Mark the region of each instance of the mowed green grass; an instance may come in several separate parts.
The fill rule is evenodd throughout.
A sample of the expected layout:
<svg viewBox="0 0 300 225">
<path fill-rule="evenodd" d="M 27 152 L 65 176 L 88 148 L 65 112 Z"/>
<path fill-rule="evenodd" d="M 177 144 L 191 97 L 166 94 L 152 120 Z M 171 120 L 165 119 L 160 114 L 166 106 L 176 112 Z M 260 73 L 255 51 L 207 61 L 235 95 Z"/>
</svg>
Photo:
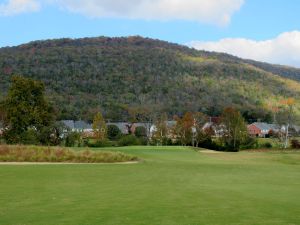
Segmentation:
<svg viewBox="0 0 300 225">
<path fill-rule="evenodd" d="M 115 225 L 223 225 L 300 225 L 300 153 L 219 153 L 215 154 L 197 152 L 190 148 L 176 147 L 126 147 L 128 148 L 106 149 L 102 150 L 121 151 L 125 153 L 135 155 L 145 161 L 137 164 L 113 165 L 46 165 L 0 166 L 0 224 L 7 225 L 87 225 L 92 224 Z"/>
</svg>

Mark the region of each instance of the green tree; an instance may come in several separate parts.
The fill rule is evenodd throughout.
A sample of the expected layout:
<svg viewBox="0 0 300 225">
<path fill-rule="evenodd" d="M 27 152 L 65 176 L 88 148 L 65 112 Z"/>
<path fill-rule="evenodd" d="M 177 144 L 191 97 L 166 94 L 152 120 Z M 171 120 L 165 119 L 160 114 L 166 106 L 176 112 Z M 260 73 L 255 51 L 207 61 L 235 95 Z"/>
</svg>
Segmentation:
<svg viewBox="0 0 300 225">
<path fill-rule="evenodd" d="M 94 136 L 98 141 L 102 141 L 106 139 L 107 133 L 107 127 L 105 121 L 101 112 L 99 112 L 95 115 L 92 126 L 94 134 Z"/>
<path fill-rule="evenodd" d="M 4 108 L 4 116 L 5 114 L 4 123 L 5 127 L 7 128 L 4 133 L 4 137 L 8 143 L 23 143 L 23 139 L 28 136 L 28 132 L 32 136 L 38 135 L 43 128 L 51 125 L 55 121 L 54 119 L 55 117 L 53 109 L 47 101 L 45 97 L 45 88 L 42 82 L 37 81 L 19 76 L 12 76 L 12 83 L 7 95 L 2 105 L 3 110 Z"/>
<path fill-rule="evenodd" d="M 245 121 L 240 112 L 234 108 L 228 107 L 229 108 L 225 108 L 223 112 L 221 117 L 222 119 L 222 124 L 223 134 L 222 139 L 225 146 L 228 150 L 233 151 L 239 151 L 241 145 L 245 143 L 247 141 L 248 137 L 247 129 Z"/>
</svg>

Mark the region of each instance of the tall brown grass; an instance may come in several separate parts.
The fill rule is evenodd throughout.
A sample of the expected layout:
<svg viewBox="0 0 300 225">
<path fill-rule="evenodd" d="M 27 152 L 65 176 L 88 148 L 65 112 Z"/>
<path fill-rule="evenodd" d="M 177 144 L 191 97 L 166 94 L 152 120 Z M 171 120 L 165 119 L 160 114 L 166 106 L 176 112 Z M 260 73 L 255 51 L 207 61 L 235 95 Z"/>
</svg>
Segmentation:
<svg viewBox="0 0 300 225">
<path fill-rule="evenodd" d="M 131 156 L 118 152 L 91 151 L 89 150 L 79 151 L 75 151 L 70 149 L 58 147 L 49 147 L 27 146 L 16 146 L 0 145 L 0 162 L 56 162 L 79 163 L 106 163 L 123 162 L 136 161 L 139 159 L 135 156 Z"/>
</svg>

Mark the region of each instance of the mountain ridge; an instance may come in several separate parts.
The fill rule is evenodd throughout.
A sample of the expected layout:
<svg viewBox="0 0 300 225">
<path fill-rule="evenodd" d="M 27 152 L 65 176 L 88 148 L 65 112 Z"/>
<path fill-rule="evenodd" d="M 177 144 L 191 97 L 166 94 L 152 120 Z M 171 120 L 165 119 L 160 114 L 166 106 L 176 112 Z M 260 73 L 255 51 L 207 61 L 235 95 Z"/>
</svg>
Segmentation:
<svg viewBox="0 0 300 225">
<path fill-rule="evenodd" d="M 283 98 L 298 96 L 300 84 L 300 69 L 242 59 L 228 54 L 201 51 L 177 44 L 138 36 L 127 37 L 115 38 L 103 37 L 75 39 L 60 39 L 36 41 L 13 47 L 0 48 L 0 71 L 2 98 L 9 86 L 9 79 L 13 74 L 17 74 L 43 81 L 46 85 L 49 97 L 60 113 L 60 118 L 69 119 L 81 118 L 90 120 L 95 112 L 101 108 L 108 119 L 117 120 L 129 119 L 125 107 L 131 107 L 145 106 L 162 112 L 166 112 L 170 115 L 181 114 L 187 111 L 200 111 L 212 115 L 218 115 L 225 106 L 235 106 L 250 117 L 266 119 L 271 112 L 265 104 L 275 103 Z"/>
</svg>

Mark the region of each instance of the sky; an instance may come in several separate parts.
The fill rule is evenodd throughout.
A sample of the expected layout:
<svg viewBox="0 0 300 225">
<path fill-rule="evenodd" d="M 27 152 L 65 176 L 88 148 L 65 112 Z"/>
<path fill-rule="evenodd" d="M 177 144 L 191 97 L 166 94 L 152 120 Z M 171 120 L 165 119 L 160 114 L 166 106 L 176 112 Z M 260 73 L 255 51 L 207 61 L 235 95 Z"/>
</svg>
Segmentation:
<svg viewBox="0 0 300 225">
<path fill-rule="evenodd" d="M 127 36 L 138 35 L 186 45 L 201 50 L 224 52 L 244 58 L 278 64 L 300 67 L 300 1 L 296 0 L 0 0 L 0 47 L 13 46 L 37 40 L 60 38 L 75 38 L 105 36 Z"/>
</svg>

